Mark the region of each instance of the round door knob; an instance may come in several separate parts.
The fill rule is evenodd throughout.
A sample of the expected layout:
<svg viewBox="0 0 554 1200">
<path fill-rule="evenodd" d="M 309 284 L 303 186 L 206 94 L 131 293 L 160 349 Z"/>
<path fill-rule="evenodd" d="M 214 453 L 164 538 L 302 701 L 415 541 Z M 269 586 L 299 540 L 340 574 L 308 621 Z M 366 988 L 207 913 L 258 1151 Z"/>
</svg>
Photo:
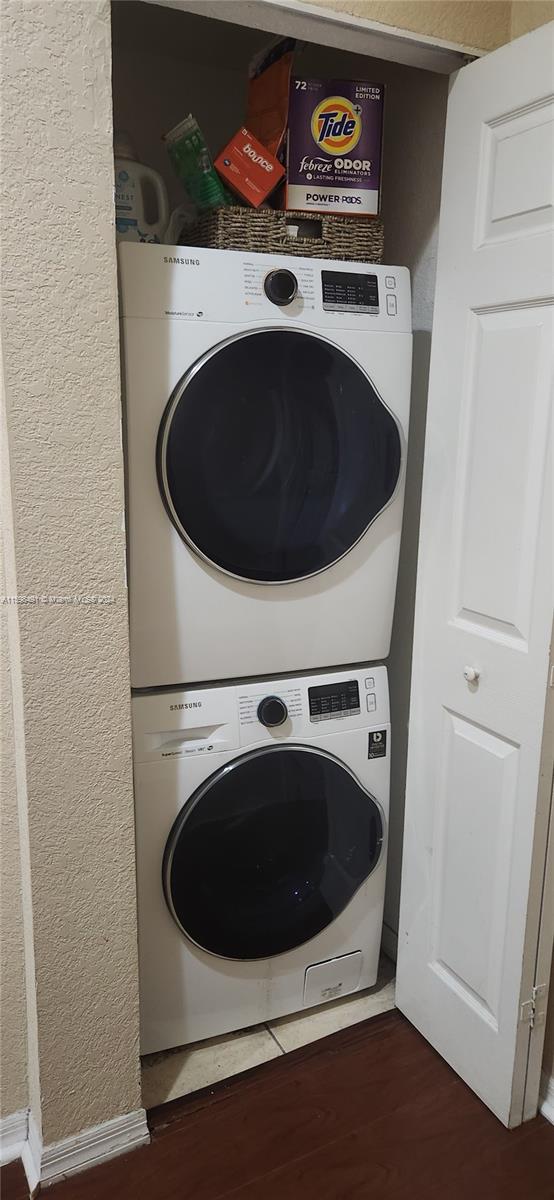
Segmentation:
<svg viewBox="0 0 554 1200">
<path fill-rule="evenodd" d="M 287 306 L 295 299 L 298 289 L 298 283 L 294 274 L 289 269 L 276 269 L 269 272 L 264 281 L 264 291 L 271 302 L 278 306 Z"/>
<path fill-rule="evenodd" d="M 478 682 L 480 674 L 479 670 L 469 666 L 464 667 L 464 677 L 468 683 L 474 683 Z"/>
<path fill-rule="evenodd" d="M 276 696 L 267 696 L 258 704 L 257 714 L 259 721 L 266 727 L 270 728 L 282 725 L 286 720 L 288 716 L 288 712 L 287 707 L 283 700 Z"/>
</svg>

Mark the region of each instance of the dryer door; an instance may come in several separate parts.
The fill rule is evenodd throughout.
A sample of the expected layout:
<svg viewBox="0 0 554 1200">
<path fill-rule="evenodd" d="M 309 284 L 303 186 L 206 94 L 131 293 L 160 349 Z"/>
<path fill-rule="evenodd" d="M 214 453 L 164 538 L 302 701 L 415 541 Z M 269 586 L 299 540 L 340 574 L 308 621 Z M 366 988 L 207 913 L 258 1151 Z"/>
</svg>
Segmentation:
<svg viewBox="0 0 554 1200">
<path fill-rule="evenodd" d="M 343 910 L 379 862 L 384 833 L 381 809 L 348 768 L 323 751 L 297 746 L 274 746 L 251 752 L 225 766 L 204 783 L 186 803 L 169 836 L 163 863 L 163 884 L 168 907 L 184 934 L 206 951 L 225 958 L 246 960 L 271 957 L 302 945 L 330 924 Z"/>
<path fill-rule="evenodd" d="M 206 561 L 234 577 L 259 583 L 284 583 L 318 574 L 343 557 L 359 540 L 395 493 L 401 467 L 401 440 L 397 423 L 363 370 L 348 355 L 323 337 L 295 330 L 273 329 L 248 332 L 229 339 L 197 362 L 180 381 L 169 402 L 159 432 L 157 458 L 160 491 L 168 513 L 181 537 Z"/>
</svg>

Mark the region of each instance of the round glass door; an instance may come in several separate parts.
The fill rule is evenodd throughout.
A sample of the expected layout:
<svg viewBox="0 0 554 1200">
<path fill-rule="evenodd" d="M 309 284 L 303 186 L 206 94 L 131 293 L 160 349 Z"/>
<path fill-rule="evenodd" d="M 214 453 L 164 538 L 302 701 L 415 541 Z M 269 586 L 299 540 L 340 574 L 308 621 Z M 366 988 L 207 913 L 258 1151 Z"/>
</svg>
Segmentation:
<svg viewBox="0 0 554 1200">
<path fill-rule="evenodd" d="M 284 583 L 318 574 L 343 557 L 356 543 L 393 496 L 401 469 L 401 442 L 397 424 L 366 375 L 348 355 L 323 338 L 298 331 L 276 329 L 251 332 L 233 338 L 199 360 L 179 382 L 166 409 L 158 436 L 157 462 L 160 491 L 168 513 L 181 537 L 208 562 L 235 577 L 261 583 Z"/>
<path fill-rule="evenodd" d="M 252 960 L 280 954 L 308 941 L 330 924 L 343 910 L 378 863 L 383 839 L 383 825 L 379 806 L 346 767 L 326 752 L 294 746 L 278 746 L 251 752 L 220 770 L 200 787 L 183 808 L 169 836 L 163 860 L 163 886 L 168 907 L 180 928 L 192 941 L 210 953 L 230 959 Z"/>
</svg>

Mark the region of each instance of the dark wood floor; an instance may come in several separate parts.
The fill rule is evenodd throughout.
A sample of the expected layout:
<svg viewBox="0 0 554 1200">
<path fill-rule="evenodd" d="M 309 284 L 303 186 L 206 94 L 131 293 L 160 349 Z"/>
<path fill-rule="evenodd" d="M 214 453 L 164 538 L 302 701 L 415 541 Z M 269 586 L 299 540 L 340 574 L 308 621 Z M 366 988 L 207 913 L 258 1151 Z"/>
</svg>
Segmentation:
<svg viewBox="0 0 554 1200">
<path fill-rule="evenodd" d="M 153 1138 L 148 1146 L 48 1188 L 48 1200 L 239 1200 L 514 1200 L 554 1200 L 554 1129 L 541 1116 L 510 1133 L 502 1126 L 399 1013 L 393 1011 L 268 1063 L 223 1085 L 152 1111 L 149 1115 Z M 19 1200 L 26 1195 L 18 1163 L 2 1173 L 2 1200 Z"/>
</svg>

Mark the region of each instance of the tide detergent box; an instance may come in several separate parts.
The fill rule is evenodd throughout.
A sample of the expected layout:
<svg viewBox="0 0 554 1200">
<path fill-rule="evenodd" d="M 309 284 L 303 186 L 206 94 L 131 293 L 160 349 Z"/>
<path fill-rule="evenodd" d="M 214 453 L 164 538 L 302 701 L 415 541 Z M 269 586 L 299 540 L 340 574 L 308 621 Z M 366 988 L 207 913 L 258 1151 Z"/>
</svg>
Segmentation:
<svg viewBox="0 0 554 1200">
<path fill-rule="evenodd" d="M 281 163 L 243 126 L 235 135 L 215 160 L 215 167 L 219 174 L 231 189 L 249 204 L 255 208 L 259 207 L 283 177 L 285 173 Z"/>
<path fill-rule="evenodd" d="M 361 81 L 329 80 L 292 78 L 290 91 L 287 166 L 286 207 L 301 210 L 363 215 L 375 215 L 379 212 L 384 96 L 384 86 Z"/>
</svg>

